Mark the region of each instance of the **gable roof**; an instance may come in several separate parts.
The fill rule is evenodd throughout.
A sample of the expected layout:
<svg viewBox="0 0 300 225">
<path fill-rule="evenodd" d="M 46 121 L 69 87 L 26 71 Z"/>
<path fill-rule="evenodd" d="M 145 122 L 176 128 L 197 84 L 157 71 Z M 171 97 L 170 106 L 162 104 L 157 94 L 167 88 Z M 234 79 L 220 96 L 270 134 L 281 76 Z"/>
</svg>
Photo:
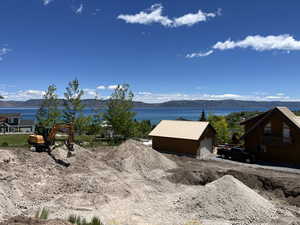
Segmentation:
<svg viewBox="0 0 300 225">
<path fill-rule="evenodd" d="M 21 113 L 6 113 L 4 114 L 0 114 L 0 117 L 8 118 L 11 117 L 21 117 Z"/>
<path fill-rule="evenodd" d="M 277 111 L 278 111 L 294 125 L 298 128 L 300 129 L 300 117 L 295 115 L 295 114 L 286 107 L 275 107 L 275 108 L 268 111 L 264 113 L 257 116 L 257 117 L 259 120 L 252 126 L 248 132 L 244 134 L 241 138 L 243 138 L 253 131 L 256 128 L 262 123 L 272 114 Z M 246 121 L 244 122 L 240 124 L 244 124 L 248 122 Z M 252 120 L 254 119 L 256 118 L 252 118 Z"/>
<path fill-rule="evenodd" d="M 193 140 L 199 140 L 201 136 L 209 125 L 209 122 L 195 121 L 189 121 L 163 120 L 150 132 L 149 136 L 155 136 L 164 137 L 175 138 Z"/>
</svg>

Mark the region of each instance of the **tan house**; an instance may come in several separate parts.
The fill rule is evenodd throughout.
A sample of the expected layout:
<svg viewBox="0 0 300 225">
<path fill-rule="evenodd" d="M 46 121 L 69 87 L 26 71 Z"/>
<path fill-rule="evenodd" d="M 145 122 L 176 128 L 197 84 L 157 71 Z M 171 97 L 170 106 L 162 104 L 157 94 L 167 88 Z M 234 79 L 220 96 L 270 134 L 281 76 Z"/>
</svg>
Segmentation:
<svg viewBox="0 0 300 225">
<path fill-rule="evenodd" d="M 216 132 L 212 126 L 208 122 L 192 121 L 179 121 L 163 120 L 151 131 L 152 132 L 148 135 L 152 137 L 152 147 L 157 150 L 160 151 L 170 152 L 178 154 L 184 154 L 191 155 L 199 158 L 201 151 L 206 151 L 213 152 L 214 141 Z"/>
<path fill-rule="evenodd" d="M 286 107 L 277 107 L 241 123 L 245 129 L 245 135 L 242 137 L 245 142 L 245 149 L 253 153 L 259 160 L 284 163 L 300 165 L 300 117 L 297 116 Z"/>
</svg>

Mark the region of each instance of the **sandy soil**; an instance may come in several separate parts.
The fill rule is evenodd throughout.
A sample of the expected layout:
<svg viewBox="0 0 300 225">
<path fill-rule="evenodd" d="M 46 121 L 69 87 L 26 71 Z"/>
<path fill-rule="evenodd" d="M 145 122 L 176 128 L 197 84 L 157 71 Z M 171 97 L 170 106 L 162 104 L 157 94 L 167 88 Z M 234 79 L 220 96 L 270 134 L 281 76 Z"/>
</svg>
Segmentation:
<svg viewBox="0 0 300 225">
<path fill-rule="evenodd" d="M 33 216 L 37 210 L 44 207 L 50 210 L 50 217 L 64 219 L 71 214 L 75 214 L 87 217 L 99 216 L 105 224 L 140 225 L 158 225 L 209 224 L 213 225 L 240 224 L 288 224 L 296 221 L 300 218 L 299 203 L 299 174 L 276 172 L 250 168 L 236 167 L 222 163 L 198 160 L 161 154 L 134 141 L 130 141 L 117 148 L 106 147 L 89 150 L 77 147 L 75 156 L 66 160 L 65 156 L 66 152 L 62 149 L 56 149 L 52 157 L 45 153 L 32 152 L 27 149 L 6 149 L 0 150 L 0 220 L 4 220 L 17 215 Z M 230 205 L 232 214 L 224 213 L 224 207 Z M 244 194 L 233 197 L 234 192 L 239 192 Z M 205 200 L 211 204 L 199 204 Z M 232 192 L 219 188 L 225 187 Z M 248 214 L 241 213 L 248 209 Z M 249 209 L 249 200 L 252 204 Z"/>
</svg>

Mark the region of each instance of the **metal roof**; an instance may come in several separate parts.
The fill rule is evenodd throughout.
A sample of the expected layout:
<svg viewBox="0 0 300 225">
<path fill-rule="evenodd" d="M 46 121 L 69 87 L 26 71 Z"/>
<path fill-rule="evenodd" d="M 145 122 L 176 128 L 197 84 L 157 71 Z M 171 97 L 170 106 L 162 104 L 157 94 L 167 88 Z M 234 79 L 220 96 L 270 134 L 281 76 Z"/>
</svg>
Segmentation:
<svg viewBox="0 0 300 225">
<path fill-rule="evenodd" d="M 195 140 L 199 140 L 201 136 L 205 130 L 209 125 L 209 122 L 195 121 L 185 121 L 167 120 L 163 120 L 150 132 L 149 136 L 154 136 L 165 137 L 183 139 Z"/>
<path fill-rule="evenodd" d="M 277 110 L 280 112 L 298 128 L 300 129 L 300 117 L 295 115 L 295 114 L 286 107 L 275 107 L 275 108 L 270 110 L 265 113 L 264 113 L 262 118 L 260 118 L 261 116 L 259 115 L 259 120 L 250 128 L 248 132 L 244 134 L 241 138 L 243 138 L 247 136 L 250 133 L 264 121 L 274 112 Z"/>
</svg>

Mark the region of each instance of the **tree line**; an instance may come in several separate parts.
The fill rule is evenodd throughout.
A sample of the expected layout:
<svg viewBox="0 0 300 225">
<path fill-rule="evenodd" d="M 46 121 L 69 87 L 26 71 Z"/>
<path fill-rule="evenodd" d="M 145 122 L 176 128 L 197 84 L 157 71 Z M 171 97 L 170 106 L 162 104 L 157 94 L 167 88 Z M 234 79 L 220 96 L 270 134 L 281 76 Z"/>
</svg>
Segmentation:
<svg viewBox="0 0 300 225">
<path fill-rule="evenodd" d="M 133 110 L 133 99 L 134 95 L 128 84 L 118 85 L 106 102 L 105 107 L 97 106 L 93 107 L 90 114 L 85 114 L 84 111 L 86 108 L 82 101 L 84 95 L 84 91 L 80 86 L 78 79 L 74 79 L 68 83 L 64 93 L 63 107 L 60 107 L 57 92 L 57 87 L 53 84 L 49 85 L 43 97 L 42 103 L 36 114 L 37 127 L 51 128 L 54 124 L 61 123 L 73 123 L 77 135 L 105 135 L 105 131 L 109 130 L 112 131 L 114 137 L 118 136 L 125 139 L 132 137 L 146 137 L 153 127 L 149 120 L 139 121 L 134 119 L 136 114 Z"/>
</svg>

